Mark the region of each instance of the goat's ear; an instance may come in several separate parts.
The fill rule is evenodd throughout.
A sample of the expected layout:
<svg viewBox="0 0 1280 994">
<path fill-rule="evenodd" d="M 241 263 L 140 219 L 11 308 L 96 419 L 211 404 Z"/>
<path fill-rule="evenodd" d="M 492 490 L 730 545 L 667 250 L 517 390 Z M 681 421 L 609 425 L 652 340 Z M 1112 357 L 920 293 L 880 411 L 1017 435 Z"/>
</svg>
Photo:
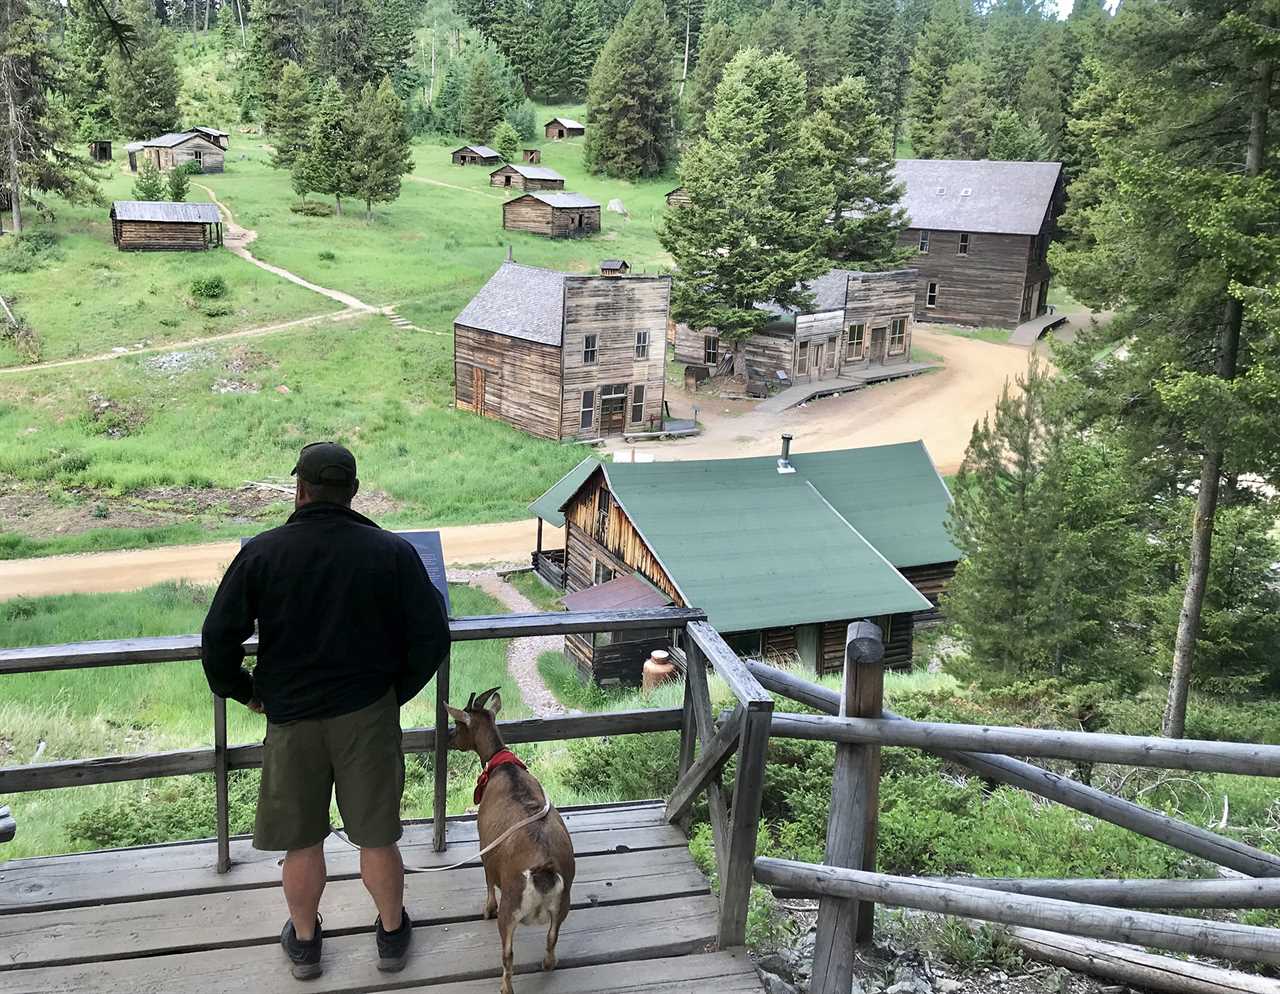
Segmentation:
<svg viewBox="0 0 1280 994">
<path fill-rule="evenodd" d="M 495 691 L 487 704 L 487 708 L 491 714 L 495 716 L 500 712 L 502 705 L 502 701 L 500 693 Z"/>
<path fill-rule="evenodd" d="M 448 713 L 458 724 L 462 725 L 469 726 L 471 722 L 471 716 L 465 711 L 458 709 L 446 704 L 445 706 Z"/>
</svg>

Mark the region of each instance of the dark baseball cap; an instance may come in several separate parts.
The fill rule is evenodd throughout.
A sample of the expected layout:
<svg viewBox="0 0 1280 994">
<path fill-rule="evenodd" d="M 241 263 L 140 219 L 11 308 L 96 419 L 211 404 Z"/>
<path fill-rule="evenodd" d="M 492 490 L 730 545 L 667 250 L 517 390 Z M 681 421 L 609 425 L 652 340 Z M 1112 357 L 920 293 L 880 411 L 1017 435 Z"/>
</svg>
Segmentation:
<svg viewBox="0 0 1280 994">
<path fill-rule="evenodd" d="M 302 448 L 297 462 L 291 473 L 312 484 L 350 485 L 357 480 L 356 462 L 352 453 L 342 445 L 330 442 L 313 442 Z"/>
</svg>

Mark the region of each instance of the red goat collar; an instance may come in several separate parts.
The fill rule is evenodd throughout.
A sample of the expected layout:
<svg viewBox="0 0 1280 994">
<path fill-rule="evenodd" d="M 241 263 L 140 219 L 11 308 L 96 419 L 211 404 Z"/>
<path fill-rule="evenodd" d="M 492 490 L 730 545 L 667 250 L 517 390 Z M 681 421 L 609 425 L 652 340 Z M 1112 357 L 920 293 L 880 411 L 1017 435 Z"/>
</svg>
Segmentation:
<svg viewBox="0 0 1280 994">
<path fill-rule="evenodd" d="M 473 797 L 475 805 L 480 804 L 492 771 L 503 765 L 514 765 L 523 770 L 527 769 L 524 763 L 510 750 L 503 748 L 496 753 L 485 765 L 478 779 Z"/>
</svg>

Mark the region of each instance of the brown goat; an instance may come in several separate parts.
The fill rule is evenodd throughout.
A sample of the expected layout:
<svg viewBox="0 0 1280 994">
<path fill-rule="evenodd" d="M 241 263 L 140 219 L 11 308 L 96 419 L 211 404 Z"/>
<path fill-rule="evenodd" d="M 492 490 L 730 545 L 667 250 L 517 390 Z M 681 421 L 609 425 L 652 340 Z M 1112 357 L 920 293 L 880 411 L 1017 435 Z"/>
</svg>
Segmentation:
<svg viewBox="0 0 1280 994">
<path fill-rule="evenodd" d="M 545 923 L 549 924 L 543 968 L 550 971 L 556 966 L 556 946 L 561 926 L 569 911 L 575 868 L 573 848 L 566 826 L 557 810 L 551 806 L 545 816 L 520 828 L 482 858 L 487 887 L 484 919 L 497 915 L 502 947 L 503 974 L 500 994 L 512 994 L 513 942 L 516 924 Z M 477 696 L 473 694 L 464 709 L 446 708 L 456 723 L 449 748 L 477 752 L 486 770 L 477 789 L 479 838 L 482 850 L 524 820 L 537 815 L 549 803 L 539 782 L 505 747 L 495 721 L 502 705 L 498 687 Z"/>
</svg>

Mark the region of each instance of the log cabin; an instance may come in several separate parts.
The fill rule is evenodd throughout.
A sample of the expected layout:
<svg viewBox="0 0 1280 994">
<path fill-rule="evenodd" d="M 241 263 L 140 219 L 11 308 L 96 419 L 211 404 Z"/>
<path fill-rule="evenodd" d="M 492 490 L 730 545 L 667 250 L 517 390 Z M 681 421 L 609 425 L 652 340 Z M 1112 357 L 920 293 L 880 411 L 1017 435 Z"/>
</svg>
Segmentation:
<svg viewBox="0 0 1280 994">
<path fill-rule="evenodd" d="M 1046 253 L 1065 199 L 1061 163 L 955 160 L 897 160 L 894 174 L 906 190 L 902 201 L 910 224 L 899 236 L 899 244 L 916 252 L 910 263 L 918 271 L 915 310 L 916 319 L 974 326 L 1012 328 L 1045 312 L 1051 276 Z"/>
<path fill-rule="evenodd" d="M 490 173 L 490 185 L 494 187 L 511 188 L 527 191 L 550 190 L 564 190 L 565 180 L 561 175 L 547 167 L 522 164 L 506 164 Z"/>
<path fill-rule="evenodd" d="M 453 165 L 469 166 L 473 165 L 496 166 L 502 164 L 503 160 L 501 155 L 494 149 L 481 145 L 465 145 L 451 152 Z"/>
<path fill-rule="evenodd" d="M 196 163 L 203 173 L 223 172 L 224 166 L 224 151 L 222 147 L 202 135 L 191 132 L 166 134 L 140 143 L 134 143 L 127 147 L 131 171 L 136 171 L 138 154 L 150 159 L 160 171 L 164 172 L 189 163 Z"/>
<path fill-rule="evenodd" d="M 112 142 L 109 140 L 95 140 L 88 143 L 90 160 L 97 162 L 104 162 L 111 161 L 113 157 L 112 152 Z"/>
<path fill-rule="evenodd" d="M 664 196 L 668 207 L 680 207 L 687 206 L 690 202 L 689 196 L 685 187 L 681 186 L 670 191 Z"/>
<path fill-rule="evenodd" d="M 120 251 L 149 250 L 190 251 L 207 249 L 222 245 L 222 220 L 216 205 L 207 202 L 183 203 L 136 201 L 115 201 L 110 211 L 113 240 Z"/>
<path fill-rule="evenodd" d="M 530 192 L 503 204 L 503 227 L 507 230 L 522 230 L 552 237 L 579 237 L 599 232 L 601 228 L 601 213 L 600 204 L 580 194 L 560 192 Z"/>
<path fill-rule="evenodd" d="M 186 130 L 192 133 L 198 134 L 217 145 L 224 150 L 228 149 L 229 145 L 229 133 L 218 129 L 206 126 L 194 126 Z"/>
<path fill-rule="evenodd" d="M 552 439 L 593 439 L 661 426 L 665 386 L 663 336 L 669 307 L 670 277 L 615 278 L 559 272 L 506 261 L 454 320 L 455 407 L 507 422 L 532 435 Z"/>
<path fill-rule="evenodd" d="M 537 148 L 526 148 L 522 150 L 522 159 L 524 163 L 536 165 L 541 163 L 541 149 Z"/>
<path fill-rule="evenodd" d="M 600 266 L 601 275 L 613 277 L 619 277 L 627 275 L 630 271 L 630 265 L 625 259 L 607 259 L 601 261 Z"/>
<path fill-rule="evenodd" d="M 818 674 L 841 670 L 846 628 L 852 620 L 873 620 L 883 630 L 888 666 L 910 666 L 915 626 L 934 617 L 938 599 L 960 556 L 945 530 L 951 497 L 922 442 L 793 455 L 785 436 L 782 457 L 643 463 L 601 463 L 589 458 L 530 505 L 539 520 L 563 521 L 566 545 L 560 561 L 568 601 L 593 590 L 602 601 L 627 594 L 644 599 L 644 606 L 700 604 L 731 646 L 745 658 L 795 660 Z M 638 683 L 644 659 L 652 649 L 673 645 L 671 633 L 643 632 L 622 643 L 615 637 L 567 636 L 566 651 L 584 678 L 603 685 Z M 632 584 L 624 591 L 614 586 L 623 577 L 640 578 L 649 593 Z"/>
<path fill-rule="evenodd" d="M 843 376 L 853 371 L 867 371 L 904 365 L 910 361 L 917 279 L 914 268 L 871 273 L 836 268 L 805 285 L 814 302 L 802 308 L 784 308 L 771 301 L 756 306 L 770 314 L 768 321 L 744 343 L 749 379 L 772 383 L 807 382 Z M 675 354 L 676 360 L 712 373 L 728 355 L 714 328 L 693 329 L 683 324 L 675 324 Z"/>
<path fill-rule="evenodd" d="M 544 133 L 546 138 L 557 140 L 568 138 L 580 137 L 585 134 L 585 126 L 577 121 L 562 117 L 555 117 L 544 124 Z"/>
</svg>

